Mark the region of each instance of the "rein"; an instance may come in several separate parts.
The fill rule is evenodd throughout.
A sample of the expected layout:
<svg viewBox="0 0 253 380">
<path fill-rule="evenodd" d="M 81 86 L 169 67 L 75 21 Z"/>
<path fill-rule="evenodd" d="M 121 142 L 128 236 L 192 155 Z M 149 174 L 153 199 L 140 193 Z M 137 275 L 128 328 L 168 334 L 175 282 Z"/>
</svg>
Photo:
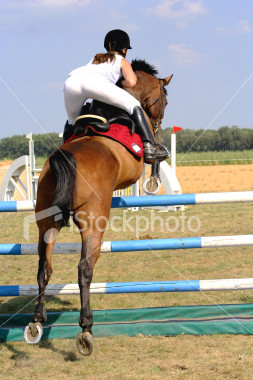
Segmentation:
<svg viewBox="0 0 253 380">
<path fill-rule="evenodd" d="M 162 85 L 161 80 L 157 78 L 158 82 L 159 80 L 160 90 L 160 94 L 156 99 L 149 101 L 145 101 L 142 103 L 144 107 L 149 105 L 145 110 L 149 115 L 150 121 L 152 125 L 154 130 L 154 134 L 156 134 L 158 132 L 160 124 L 161 124 L 162 120 L 161 115 L 164 108 L 164 89 Z M 151 117 L 153 117 L 150 115 L 149 108 L 150 108 L 156 103 L 160 100 L 161 98 L 161 104 L 159 113 L 158 117 L 156 121 L 152 121 Z"/>
</svg>

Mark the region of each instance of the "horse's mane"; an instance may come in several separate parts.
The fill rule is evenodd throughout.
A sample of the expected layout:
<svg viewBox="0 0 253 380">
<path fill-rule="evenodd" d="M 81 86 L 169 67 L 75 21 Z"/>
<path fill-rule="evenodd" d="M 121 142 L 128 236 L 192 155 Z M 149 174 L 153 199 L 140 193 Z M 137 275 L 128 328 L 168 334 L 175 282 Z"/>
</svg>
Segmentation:
<svg viewBox="0 0 253 380">
<path fill-rule="evenodd" d="M 152 65 L 147 63 L 145 60 L 139 59 L 134 59 L 133 61 L 132 59 L 131 65 L 133 69 L 133 71 L 143 71 L 153 76 L 155 76 L 158 74 L 158 70 Z"/>
<path fill-rule="evenodd" d="M 144 60 L 140 59 L 135 59 L 133 60 L 132 60 L 131 64 L 133 71 L 143 71 L 153 76 L 159 75 L 158 74 L 158 70 L 152 65 L 148 63 Z M 165 87 L 163 87 L 163 92 L 164 90 L 165 95 L 167 95 L 167 91 Z"/>
</svg>

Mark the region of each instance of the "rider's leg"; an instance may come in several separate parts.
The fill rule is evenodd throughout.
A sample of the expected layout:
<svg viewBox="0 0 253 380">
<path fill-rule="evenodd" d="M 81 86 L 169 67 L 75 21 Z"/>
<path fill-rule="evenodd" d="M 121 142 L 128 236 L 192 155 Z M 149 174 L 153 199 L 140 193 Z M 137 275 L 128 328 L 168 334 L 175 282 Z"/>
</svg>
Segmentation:
<svg viewBox="0 0 253 380">
<path fill-rule="evenodd" d="M 143 111 L 141 107 L 139 106 L 135 106 L 133 110 L 133 117 L 137 127 L 137 130 L 142 138 L 144 150 L 144 160 L 147 161 L 151 161 L 156 159 L 157 153 L 154 138 L 152 133 L 148 125 Z"/>
<path fill-rule="evenodd" d="M 149 163 L 153 163 L 155 158 L 161 162 L 169 157 L 169 153 L 167 149 L 163 146 L 158 144 L 158 150 L 152 133 L 148 125 L 147 120 L 145 116 L 145 112 L 143 110 L 140 106 L 135 106 L 133 111 L 133 115 L 135 123 L 136 123 L 137 129 L 141 137 L 143 142 L 144 152 L 144 158 L 145 162 Z"/>
</svg>

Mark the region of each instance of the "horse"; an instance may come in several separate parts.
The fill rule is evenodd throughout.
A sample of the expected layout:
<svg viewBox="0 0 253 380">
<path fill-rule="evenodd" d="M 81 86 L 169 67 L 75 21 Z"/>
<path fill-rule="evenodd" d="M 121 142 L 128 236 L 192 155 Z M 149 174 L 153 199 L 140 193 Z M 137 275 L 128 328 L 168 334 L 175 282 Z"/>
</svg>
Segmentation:
<svg viewBox="0 0 253 380">
<path fill-rule="evenodd" d="M 93 349 L 92 334 L 93 317 L 90 307 L 90 296 L 89 292 L 92 279 L 93 269 L 100 254 L 102 236 L 106 228 L 106 222 L 109 218 L 113 191 L 126 188 L 133 184 L 140 178 L 143 168 L 143 158 L 136 158 L 122 145 L 116 141 L 98 135 L 80 137 L 60 146 L 46 161 L 39 178 L 35 213 L 39 234 L 38 247 L 39 259 L 37 279 L 39 288 L 38 302 L 34 310 L 33 321 L 27 327 L 28 340 L 36 341 L 41 333 L 42 323 L 47 321 L 47 316 L 44 301 L 46 288 L 52 274 L 52 267 L 51 263 L 53 250 L 56 238 L 62 227 L 68 225 L 68 221 L 71 214 L 80 232 L 82 244 L 80 261 L 78 267 L 78 278 L 81 306 L 79 324 L 83 331 L 77 335 L 77 348 L 82 355 L 90 355 Z M 125 89 L 139 100 L 148 116 L 147 121 L 157 140 L 161 140 L 161 122 L 167 102 L 165 86 L 170 82 L 172 75 L 162 79 L 157 78 L 158 73 L 156 69 L 142 60 L 134 60 L 132 65 L 137 77 L 137 84 L 132 89 Z M 56 217 L 55 207 L 61 213 L 61 217 Z M 94 224 L 94 220 L 99 221 L 99 225 Z M 89 218 L 92 212 L 93 219 Z"/>
</svg>

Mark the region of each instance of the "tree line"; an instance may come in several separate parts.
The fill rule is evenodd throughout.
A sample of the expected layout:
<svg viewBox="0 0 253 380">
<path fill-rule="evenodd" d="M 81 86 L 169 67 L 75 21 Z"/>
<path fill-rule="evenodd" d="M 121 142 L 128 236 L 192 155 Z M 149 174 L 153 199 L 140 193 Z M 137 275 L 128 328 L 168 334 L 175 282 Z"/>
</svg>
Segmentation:
<svg viewBox="0 0 253 380">
<path fill-rule="evenodd" d="M 23 155 L 29 155 L 29 141 L 25 135 L 15 135 L 13 136 L 4 138 L 0 140 L 0 159 L 2 160 L 7 158 L 10 159 L 15 159 Z M 42 157 L 48 157 L 56 148 L 62 144 L 62 140 L 57 133 L 49 133 L 47 134 L 34 134 L 33 136 L 34 144 L 35 156 Z"/>
<path fill-rule="evenodd" d="M 224 126 L 216 130 L 206 130 L 202 129 L 198 130 L 186 129 L 177 133 L 177 152 L 182 153 L 186 152 L 190 149 L 195 152 L 210 151 L 240 151 L 253 149 L 253 129 L 242 129 L 235 126 L 232 127 Z M 24 155 L 29 155 L 29 150 L 28 139 L 23 135 L 14 135 L 14 136 L 1 139 L 0 142 L 0 159 L 2 160 L 7 158 L 14 159 Z M 35 151 L 35 155 L 39 157 L 48 157 L 56 148 L 62 144 L 62 138 L 59 137 L 57 133 L 51 133 L 47 134 L 34 134 L 33 136 Z M 167 128 L 162 131 L 162 136 L 164 141 L 164 145 L 169 149 L 171 140 L 172 128 Z"/>
<path fill-rule="evenodd" d="M 179 132 L 177 132 L 176 148 L 178 153 L 183 153 L 189 150 L 196 152 L 211 151 L 240 151 L 253 149 L 253 129 L 239 128 L 236 126 L 229 127 L 224 125 L 217 130 L 207 130 L 201 129 L 197 130 L 187 129 L 183 129 Z M 164 141 L 164 145 L 170 149 L 171 141 L 172 128 L 167 128 L 161 132 Z"/>
</svg>

